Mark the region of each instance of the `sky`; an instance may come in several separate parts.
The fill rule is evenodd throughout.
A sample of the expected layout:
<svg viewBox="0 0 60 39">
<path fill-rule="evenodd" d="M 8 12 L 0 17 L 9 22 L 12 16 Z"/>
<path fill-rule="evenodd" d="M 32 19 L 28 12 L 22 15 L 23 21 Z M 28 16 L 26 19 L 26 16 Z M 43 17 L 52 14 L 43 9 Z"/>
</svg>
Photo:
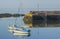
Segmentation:
<svg viewBox="0 0 60 39">
<path fill-rule="evenodd" d="M 19 7 L 22 11 L 27 11 L 36 10 L 40 9 L 38 10 L 51 10 L 49 11 L 54 10 L 60 10 L 60 0 L 0 0 L 0 12 L 4 12 L 2 11 L 7 12 L 11 12 L 9 11 L 13 12 L 17 12 L 18 10 Z M 39 8 L 38 6 L 39 4 Z"/>
</svg>

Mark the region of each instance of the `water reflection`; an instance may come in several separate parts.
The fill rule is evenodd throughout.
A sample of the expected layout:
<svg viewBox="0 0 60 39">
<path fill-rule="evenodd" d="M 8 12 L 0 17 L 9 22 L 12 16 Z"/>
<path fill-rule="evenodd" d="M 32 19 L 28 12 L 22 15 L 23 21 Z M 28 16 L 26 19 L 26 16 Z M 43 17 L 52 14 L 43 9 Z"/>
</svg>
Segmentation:
<svg viewBox="0 0 60 39">
<path fill-rule="evenodd" d="M 60 27 L 60 20 L 46 20 L 48 21 L 42 20 L 33 20 L 32 23 L 29 24 L 32 24 L 32 27 Z M 30 23 L 28 23 L 24 22 L 26 25 Z"/>
<path fill-rule="evenodd" d="M 15 21 L 16 18 L 4 18 L 0 19 L 0 32 L 1 30 L 0 35 L 1 37 L 0 38 L 3 39 L 22 39 L 20 38 L 25 39 L 56 39 L 60 38 L 60 27 L 56 28 L 30 28 L 31 32 L 30 30 L 30 36 L 13 36 L 13 34 L 8 32 L 8 27 L 11 23 L 11 25 L 14 24 L 14 22 L 18 27 L 19 25 L 22 26 L 26 26 L 26 24 L 24 24 L 23 17 L 20 18 L 22 19 L 18 18 L 17 17 L 16 24 Z M 60 26 L 60 21 L 48 21 L 48 23 L 43 21 L 40 21 L 40 23 L 43 27 L 44 22 L 45 23 L 49 24 L 47 25 L 51 27 L 51 25 L 54 26 L 52 25 L 56 26 Z M 38 20 L 38 22 L 39 22 L 39 21 Z M 37 22 L 37 24 L 38 24 L 38 23 Z M 2 34 L 3 34 L 3 35 L 2 36 Z"/>
<path fill-rule="evenodd" d="M 19 38 L 25 39 L 26 38 L 26 39 L 40 39 L 39 35 L 40 36 L 40 33 L 43 35 L 41 32 L 40 28 L 36 28 L 38 26 L 38 27 L 60 27 L 60 21 L 59 20 L 54 20 L 52 21 L 52 20 L 47 20 L 46 22 L 45 20 L 37 20 L 36 21 L 34 20 L 32 24 L 33 24 L 33 28 L 30 28 L 31 31 L 30 31 L 30 36 L 27 35 L 23 35 L 23 36 L 22 35 L 18 36 Z M 23 21 L 23 17 L 18 18 L 17 21 L 18 23 L 16 23 L 16 26 L 17 24 L 20 23 L 20 26 L 27 26 L 26 23 Z M 46 28 L 48 31 L 49 29 Z M 53 30 L 56 30 L 56 29 L 53 29 Z M 22 25 L 22 24 L 24 24 Z M 20 21 L 20 22 L 19 21 Z M 34 27 L 35 27 L 35 28 Z M 45 28 L 44 28 L 45 29 Z"/>
</svg>

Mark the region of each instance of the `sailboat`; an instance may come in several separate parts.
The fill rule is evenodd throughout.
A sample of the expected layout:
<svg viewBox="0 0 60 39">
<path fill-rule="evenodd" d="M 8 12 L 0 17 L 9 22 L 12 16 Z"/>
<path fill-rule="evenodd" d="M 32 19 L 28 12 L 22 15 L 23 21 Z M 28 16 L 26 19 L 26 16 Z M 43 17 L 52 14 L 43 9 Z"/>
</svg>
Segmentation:
<svg viewBox="0 0 60 39">
<path fill-rule="evenodd" d="M 13 35 L 29 35 L 30 31 L 29 29 L 25 29 L 24 27 L 21 27 L 9 26 L 8 29 L 9 32 L 13 33 Z"/>
<path fill-rule="evenodd" d="M 30 29 L 27 29 L 30 27 L 24 26 L 19 26 L 19 27 L 16 25 L 9 25 L 8 30 L 9 32 L 13 33 L 13 35 L 17 36 L 15 35 L 20 36 L 22 35 L 23 37 L 24 35 L 29 36 L 30 34 Z M 18 12 L 19 14 L 20 10 L 18 7 Z M 18 16 L 20 15 L 15 15 Z M 23 16 L 23 15 L 22 14 L 22 16 Z M 16 17 L 16 19 L 17 19 L 17 18 Z M 16 23 L 16 20 L 15 21 Z"/>
</svg>

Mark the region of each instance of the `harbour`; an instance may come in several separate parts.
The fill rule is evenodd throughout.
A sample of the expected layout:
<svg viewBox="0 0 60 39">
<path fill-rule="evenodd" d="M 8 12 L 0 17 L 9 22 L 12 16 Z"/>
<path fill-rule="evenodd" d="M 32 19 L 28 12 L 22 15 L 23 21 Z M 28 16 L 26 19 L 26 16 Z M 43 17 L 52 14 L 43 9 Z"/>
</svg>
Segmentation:
<svg viewBox="0 0 60 39">
<path fill-rule="evenodd" d="M 0 39 L 60 39 L 60 1 L 58 0 L 0 0 Z"/>
</svg>

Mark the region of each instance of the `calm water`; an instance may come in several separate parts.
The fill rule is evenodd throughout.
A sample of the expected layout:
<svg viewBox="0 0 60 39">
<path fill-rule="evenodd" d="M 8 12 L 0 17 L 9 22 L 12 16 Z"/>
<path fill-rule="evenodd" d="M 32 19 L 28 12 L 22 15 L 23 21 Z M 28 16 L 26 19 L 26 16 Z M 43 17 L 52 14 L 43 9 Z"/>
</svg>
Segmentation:
<svg viewBox="0 0 60 39">
<path fill-rule="evenodd" d="M 60 39 L 60 27 L 57 27 L 53 28 L 31 28 L 31 33 L 30 31 L 31 36 L 29 37 L 24 37 L 23 39 Z M 13 34 L 9 32 L 8 31 L 8 26 L 11 25 L 16 24 L 18 26 L 26 26 L 23 21 L 22 18 L 24 17 L 20 18 L 22 17 L 15 19 L 17 18 L 10 17 L 12 18 L 0 18 L 0 39 L 21 39 L 19 36 L 13 36 Z"/>
</svg>

